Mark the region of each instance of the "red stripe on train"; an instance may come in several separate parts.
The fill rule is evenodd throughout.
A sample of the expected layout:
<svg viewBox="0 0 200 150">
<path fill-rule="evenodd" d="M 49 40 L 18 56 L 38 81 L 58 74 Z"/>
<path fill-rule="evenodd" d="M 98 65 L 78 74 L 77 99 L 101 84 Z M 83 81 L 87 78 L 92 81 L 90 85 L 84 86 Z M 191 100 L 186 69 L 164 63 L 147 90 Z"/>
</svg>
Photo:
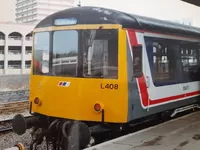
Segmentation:
<svg viewBox="0 0 200 150">
<path fill-rule="evenodd" d="M 159 32 L 146 30 L 134 29 L 126 29 L 133 32 L 134 30 L 134 32 L 147 33 L 156 34 L 170 36 L 180 38 L 189 38 L 197 40 L 199 40 L 199 38 L 194 36 L 184 36 L 173 34 Z"/>
<path fill-rule="evenodd" d="M 141 95 L 142 102 L 143 106 L 153 105 L 162 103 L 172 101 L 178 100 L 179 99 L 188 97 L 198 95 L 200 94 L 200 91 L 196 91 L 188 93 L 172 96 L 167 97 L 153 100 L 149 99 L 149 97 L 146 85 L 144 76 L 140 77 L 142 78 L 138 78 L 138 82 Z"/>
</svg>

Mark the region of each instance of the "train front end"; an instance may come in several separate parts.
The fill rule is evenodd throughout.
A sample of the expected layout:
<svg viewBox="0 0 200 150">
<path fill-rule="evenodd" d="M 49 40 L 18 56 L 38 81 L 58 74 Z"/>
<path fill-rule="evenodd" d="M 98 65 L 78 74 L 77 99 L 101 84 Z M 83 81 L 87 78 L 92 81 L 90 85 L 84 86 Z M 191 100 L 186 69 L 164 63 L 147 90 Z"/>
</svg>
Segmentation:
<svg viewBox="0 0 200 150">
<path fill-rule="evenodd" d="M 49 116 L 71 119 L 84 121 L 107 122 L 126 122 L 127 116 L 127 100 L 126 96 L 127 86 L 125 81 L 126 77 L 125 67 L 125 63 L 124 32 L 118 25 L 88 25 L 82 26 L 75 25 L 73 26 L 56 27 L 54 30 L 44 31 L 34 32 L 34 39 L 33 64 L 33 71 L 31 76 L 30 95 L 30 101 L 32 104 L 32 111 L 41 114 Z"/>
<path fill-rule="evenodd" d="M 44 22 L 44 26 L 40 22 L 40 26 L 35 28 L 33 35 L 34 36 L 33 45 L 33 56 L 31 77 L 30 84 L 30 110 L 34 117 L 25 120 L 21 115 L 17 115 L 13 120 L 15 133 L 22 134 L 30 127 L 34 127 L 35 135 L 39 128 L 43 130 L 39 135 L 51 135 L 46 139 L 52 142 L 55 147 L 60 146 L 64 149 L 68 149 L 73 147 L 85 148 L 91 139 L 91 135 L 95 132 L 93 126 L 100 125 L 120 123 L 127 123 L 128 108 L 128 94 L 126 59 L 126 30 L 122 29 L 121 25 L 117 24 L 80 24 L 78 19 L 74 16 L 51 19 L 51 24 Z M 37 145 L 43 136 L 37 137 L 33 143 Z"/>
</svg>

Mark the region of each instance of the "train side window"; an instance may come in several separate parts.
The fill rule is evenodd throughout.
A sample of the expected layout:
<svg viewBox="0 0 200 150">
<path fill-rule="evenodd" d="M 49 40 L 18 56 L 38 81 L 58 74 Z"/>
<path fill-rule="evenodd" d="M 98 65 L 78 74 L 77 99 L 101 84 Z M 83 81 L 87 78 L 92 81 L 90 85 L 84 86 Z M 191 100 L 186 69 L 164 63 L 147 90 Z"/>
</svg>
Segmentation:
<svg viewBox="0 0 200 150">
<path fill-rule="evenodd" d="M 133 74 L 134 78 L 138 78 L 142 76 L 142 46 L 140 45 L 136 46 L 134 46 L 132 47 L 133 61 Z"/>
<path fill-rule="evenodd" d="M 157 82 L 169 80 L 172 80 L 173 78 L 174 67 L 172 67 L 172 63 L 169 62 L 173 62 L 173 60 L 171 56 L 169 55 L 172 50 L 173 49 L 171 49 L 163 44 L 162 44 L 158 42 L 154 42 L 153 45 L 153 55 L 154 71 L 154 81 Z"/>
<path fill-rule="evenodd" d="M 153 81 L 155 86 L 161 86 L 173 84 L 177 83 L 177 77 L 179 73 L 177 72 L 178 70 L 177 65 L 177 61 L 179 61 L 177 54 L 176 54 L 179 50 L 177 41 L 173 40 L 164 39 L 160 38 L 150 37 L 145 37 L 146 46 L 147 50 L 148 58 L 151 70 Z"/>
<path fill-rule="evenodd" d="M 198 50 L 197 52 L 198 47 L 197 43 L 193 42 L 182 42 L 181 45 L 181 56 L 182 72 L 182 80 L 183 82 L 194 81 L 198 81 L 199 79 L 199 74 L 198 57 Z"/>
<path fill-rule="evenodd" d="M 180 40 L 168 39 L 152 37 L 145 37 L 145 40 L 148 57 L 149 62 L 151 70 L 153 81 L 156 87 L 157 86 L 161 86 L 174 84 L 181 83 L 185 83 L 193 81 L 198 81 L 200 80 L 199 76 L 200 76 L 200 63 L 199 55 L 200 57 L 200 52 L 198 53 L 199 46 L 197 42 L 185 41 Z"/>
</svg>

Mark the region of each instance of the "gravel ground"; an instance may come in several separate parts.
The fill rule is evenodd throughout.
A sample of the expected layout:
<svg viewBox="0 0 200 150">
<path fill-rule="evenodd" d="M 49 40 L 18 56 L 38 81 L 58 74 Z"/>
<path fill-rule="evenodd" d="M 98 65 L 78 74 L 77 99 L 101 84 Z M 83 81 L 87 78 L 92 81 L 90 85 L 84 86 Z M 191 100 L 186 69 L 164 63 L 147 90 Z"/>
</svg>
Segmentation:
<svg viewBox="0 0 200 150">
<path fill-rule="evenodd" d="M 0 91 L 10 91 L 29 89 L 29 83 L 30 75 L 6 75 L 4 76 L 0 76 Z"/>
<path fill-rule="evenodd" d="M 11 132 L 9 133 L 4 134 L 0 134 L 0 150 L 4 150 L 4 149 L 12 147 L 16 144 L 18 143 L 22 143 L 25 147 L 25 150 L 29 150 L 29 145 L 31 141 L 31 136 L 30 134 L 31 130 L 27 130 L 25 134 L 21 135 L 21 136 Z M 42 143 L 40 147 L 39 145 L 37 150 L 45 150 L 46 148 L 44 143 Z"/>
<path fill-rule="evenodd" d="M 14 116 L 18 114 L 21 114 L 26 117 L 27 116 L 32 116 L 29 114 L 29 110 L 28 109 L 23 111 L 22 110 L 20 111 L 15 112 L 11 112 L 4 114 L 0 114 L 0 121 L 13 119 Z"/>
<path fill-rule="evenodd" d="M 25 147 L 25 150 L 29 150 L 29 145 L 31 141 L 31 134 L 30 136 L 31 129 L 27 130 L 25 134 L 22 135 L 18 135 L 12 132 L 5 133 L 1 134 L 0 132 L 0 150 L 5 150 L 3 149 L 9 148 L 13 146 L 18 143 L 22 143 Z M 0 121 L 7 119 L 12 119 L 15 115 L 20 113 L 21 114 L 24 116 L 30 116 L 29 112 L 27 111 L 29 110 L 24 110 L 26 111 L 22 111 L 10 114 L 1 114 L 0 117 Z M 45 150 L 46 148 L 44 143 L 40 146 L 42 147 L 38 146 L 38 150 Z M 1 123 L 0 126 L 1 128 Z"/>
<path fill-rule="evenodd" d="M 12 76 L 0 76 L 0 103 L 12 102 L 24 100 L 28 100 L 29 96 L 29 75 L 16 75 Z M 3 149 L 9 148 L 20 142 L 20 143 L 24 144 L 25 148 L 25 150 L 29 150 L 29 145 L 31 141 L 31 136 L 30 134 L 31 130 L 27 130 L 26 133 L 20 136 L 12 132 L 1 134 L 0 135 L 0 150 L 5 150 Z M 16 114 L 14 113 L 12 114 L 1 114 L 0 116 L 0 120 L 9 119 L 14 118 L 12 117 Z M 42 144 L 41 147 L 38 147 L 38 150 L 45 150 L 45 144 Z M 27 110 L 24 112 L 17 112 L 22 114 L 25 116 L 29 115 Z"/>
<path fill-rule="evenodd" d="M 0 122 L 0 129 L 3 128 L 8 128 L 12 127 L 12 123 L 10 122 Z"/>
<path fill-rule="evenodd" d="M 0 132 L 0 150 L 4 150 L 5 149 L 13 146 L 19 142 L 25 144 L 27 148 L 27 145 L 30 140 L 31 142 L 31 138 L 29 134 L 30 134 L 30 130 L 26 130 L 29 131 L 25 134 L 21 136 L 17 135 L 16 134 L 11 132 L 2 134 Z M 24 110 L 26 111 L 16 112 L 17 113 L 1 114 L 0 117 L 0 121 L 12 119 L 15 115 L 19 113 L 24 115 L 25 116 L 29 116 L 28 110 Z M 5 126 L 5 124 L 2 125 L 3 126 Z M 1 125 L 0 123 L 0 128 L 1 126 Z"/>
<path fill-rule="evenodd" d="M 14 102 L 19 101 L 25 101 L 29 99 L 29 90 L 22 90 L 18 91 L 0 91 L 0 103 Z"/>
</svg>

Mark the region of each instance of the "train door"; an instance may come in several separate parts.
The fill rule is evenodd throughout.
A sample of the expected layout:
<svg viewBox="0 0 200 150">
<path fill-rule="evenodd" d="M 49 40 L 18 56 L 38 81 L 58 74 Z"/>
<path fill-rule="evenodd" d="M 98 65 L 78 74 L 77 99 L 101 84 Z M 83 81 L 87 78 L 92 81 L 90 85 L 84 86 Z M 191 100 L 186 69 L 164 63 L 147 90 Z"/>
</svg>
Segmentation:
<svg viewBox="0 0 200 150">
<path fill-rule="evenodd" d="M 138 85 L 140 89 L 140 100 L 143 111 L 145 108 L 145 112 L 144 113 L 140 113 L 146 115 L 146 112 L 148 112 L 150 107 L 150 99 L 152 92 L 151 93 L 152 85 L 152 78 L 149 65 L 149 61 L 148 59 L 146 45 L 144 39 L 144 33 L 142 32 L 143 33 L 139 32 L 141 33 L 137 33 L 137 44 L 140 45 L 141 45 L 142 56 L 142 71 L 141 69 L 142 75 L 138 77 Z"/>
<path fill-rule="evenodd" d="M 131 120 L 137 118 L 141 114 L 140 112 L 142 109 L 142 96 L 141 96 L 143 91 L 140 90 L 140 85 L 141 80 L 144 76 L 144 68 L 145 70 L 143 63 L 144 63 L 143 44 L 138 42 L 139 38 L 141 38 L 142 37 L 138 34 L 137 36 L 135 31 L 129 30 L 127 36 L 128 42 L 127 47 L 128 47 L 127 51 L 128 65 L 128 72 L 129 76 L 128 78 L 129 96 L 129 120 Z M 146 84 L 145 80 L 142 80 L 143 84 L 147 85 Z"/>
</svg>

